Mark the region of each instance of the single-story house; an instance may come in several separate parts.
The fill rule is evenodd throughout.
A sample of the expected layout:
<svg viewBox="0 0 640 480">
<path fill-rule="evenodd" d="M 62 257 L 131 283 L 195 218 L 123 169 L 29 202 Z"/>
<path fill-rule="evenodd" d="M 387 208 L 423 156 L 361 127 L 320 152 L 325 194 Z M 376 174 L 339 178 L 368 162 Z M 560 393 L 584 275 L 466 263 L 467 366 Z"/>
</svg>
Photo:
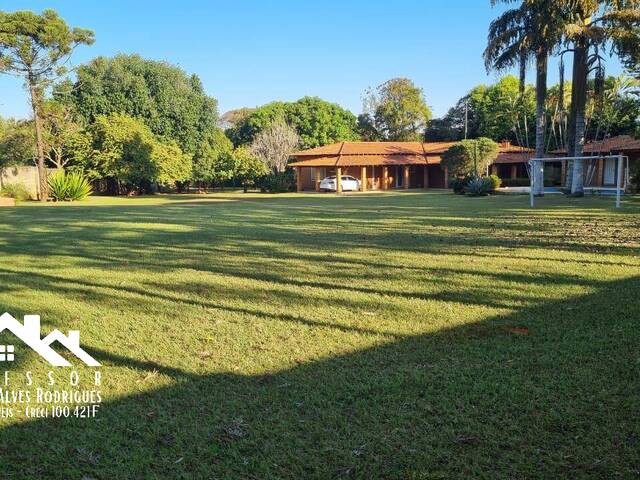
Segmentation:
<svg viewBox="0 0 640 480">
<path fill-rule="evenodd" d="M 594 160 L 588 162 L 585 166 L 585 187 L 598 188 L 612 188 L 616 187 L 617 177 L 616 159 L 611 159 L 597 158 L 599 156 L 622 155 L 628 157 L 628 161 L 624 168 L 624 175 L 622 183 L 623 188 L 627 188 L 630 176 L 630 173 L 640 166 L 640 140 L 627 135 L 621 135 L 585 144 L 583 151 L 584 156 L 594 156 Z M 557 162 L 561 164 L 561 176 L 563 183 L 566 172 L 566 162 Z M 556 150 L 551 154 L 559 156 L 566 155 L 566 150 Z"/>
<path fill-rule="evenodd" d="M 312 190 L 319 190 L 320 181 L 325 177 L 335 175 L 339 177 L 345 175 L 352 176 L 361 181 L 361 190 L 377 190 L 419 188 L 448 188 L 448 171 L 440 166 L 441 155 L 456 142 L 433 142 L 429 143 L 411 142 L 340 142 L 293 153 L 294 161 L 289 164 L 296 170 L 297 191 Z M 503 141 L 499 146 L 499 152 L 496 164 L 508 169 L 510 178 L 518 176 L 518 168 L 526 170 L 525 163 L 532 155 L 532 151 Z"/>
<path fill-rule="evenodd" d="M 593 161 L 589 160 L 585 164 L 584 172 L 585 178 L 585 189 L 602 189 L 615 188 L 617 180 L 616 158 L 598 158 L 602 156 L 621 155 L 628 157 L 628 161 L 624 166 L 623 188 L 627 188 L 631 172 L 640 165 L 640 140 L 627 135 L 621 135 L 585 144 L 583 151 L 583 156 L 594 156 Z M 508 183 L 510 178 L 515 185 L 530 185 L 526 165 L 527 159 L 518 156 L 498 158 L 491 168 L 492 172 Z M 546 162 L 544 166 L 545 186 L 559 186 L 565 183 L 567 161 L 560 161 L 556 162 Z M 560 149 L 548 153 L 549 157 L 561 157 L 566 155 L 566 150 Z"/>
<path fill-rule="evenodd" d="M 362 190 L 375 190 L 421 188 L 447 188 L 449 181 L 448 171 L 440 166 L 441 155 L 456 142 L 340 142 L 293 153 L 294 161 L 289 164 L 296 169 L 297 191 L 319 190 L 320 181 L 327 176 L 351 176 L 360 180 Z M 617 173 L 614 159 L 602 159 L 597 156 L 622 155 L 629 157 L 622 186 L 627 186 L 630 172 L 640 163 L 640 140 L 623 135 L 584 145 L 584 156 L 593 155 L 595 159 L 585 167 L 585 183 L 587 187 L 596 188 L 615 187 Z M 530 185 L 526 162 L 534 156 L 534 150 L 513 145 L 506 141 L 499 143 L 499 154 L 490 168 L 490 173 L 497 175 L 508 185 Z M 560 161 L 545 163 L 545 185 L 563 185 L 566 172 L 566 162 Z M 562 150 L 555 150 L 548 155 L 561 157 L 567 153 Z"/>
</svg>

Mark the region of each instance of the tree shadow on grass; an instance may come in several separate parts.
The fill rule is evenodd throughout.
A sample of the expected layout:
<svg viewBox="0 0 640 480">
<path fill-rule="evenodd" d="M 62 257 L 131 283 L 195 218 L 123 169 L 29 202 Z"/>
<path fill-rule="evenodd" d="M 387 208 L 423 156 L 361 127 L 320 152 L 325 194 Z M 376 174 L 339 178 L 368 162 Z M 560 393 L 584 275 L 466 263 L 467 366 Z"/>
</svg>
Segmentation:
<svg viewBox="0 0 640 480">
<path fill-rule="evenodd" d="M 104 346 L 91 348 L 106 375 L 111 365 L 168 375 L 173 384 L 102 404 L 98 420 L 40 420 L 3 428 L 0 443 L 4 478 L 29 479 L 94 479 L 327 478 L 633 478 L 640 468 L 640 405 L 637 356 L 639 340 L 636 312 L 640 311 L 639 276 L 602 284 L 593 294 L 549 302 L 467 326 L 392 341 L 380 346 L 307 363 L 268 375 L 247 376 L 228 373 L 201 376 L 164 365 L 117 356 Z"/>
<path fill-rule="evenodd" d="M 366 246 L 392 252 L 408 251 L 427 254 L 457 254 L 468 247 L 489 248 L 541 248 L 590 253 L 596 251 L 631 256 L 636 255 L 640 237 L 621 239 L 619 223 L 633 221 L 631 216 L 602 207 L 607 205 L 591 202 L 578 213 L 566 208 L 556 211 L 555 207 L 533 211 L 514 207 L 519 205 L 507 199 L 490 199 L 489 208 L 469 199 L 461 200 L 452 195 L 399 194 L 370 199 L 333 197 L 324 199 L 292 197 L 225 202 L 208 205 L 181 205 L 177 199 L 167 205 L 43 207 L 33 207 L 16 210 L 8 223 L 16 226 L 0 241 L 0 247 L 8 253 L 81 254 L 88 259 L 94 258 L 97 244 L 107 245 L 123 258 L 137 258 L 139 252 L 131 249 L 131 239 L 140 239 L 146 248 L 166 249 L 168 235 L 172 240 L 170 246 L 202 253 L 209 251 L 222 241 L 241 242 L 259 236 L 266 241 L 287 244 L 317 252 L 324 252 L 323 244 L 339 250 Z"/>
</svg>

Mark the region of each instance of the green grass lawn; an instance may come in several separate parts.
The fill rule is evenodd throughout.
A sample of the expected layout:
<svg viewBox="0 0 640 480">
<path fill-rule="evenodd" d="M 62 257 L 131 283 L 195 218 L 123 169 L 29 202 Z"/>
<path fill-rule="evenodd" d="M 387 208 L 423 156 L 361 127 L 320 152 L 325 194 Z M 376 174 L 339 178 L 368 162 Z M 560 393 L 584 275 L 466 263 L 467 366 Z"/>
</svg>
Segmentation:
<svg viewBox="0 0 640 480">
<path fill-rule="evenodd" d="M 640 468 L 640 199 L 627 199 L 617 212 L 612 198 L 544 197 L 532 211 L 525 196 L 467 198 L 445 193 L 410 192 L 345 196 L 229 194 L 94 199 L 78 204 L 30 204 L 0 209 L 0 312 L 41 314 L 44 329 L 81 330 L 81 344 L 101 362 L 103 403 L 96 419 L 2 419 L 0 441 L 2 479 L 136 479 L 389 478 L 416 479 L 639 478 Z M 33 353 L 20 349 L 10 375 L 29 371 L 42 380 L 50 368 Z M 91 368 L 78 367 L 81 375 L 90 374 Z M 58 368 L 56 379 L 69 369 Z"/>
</svg>

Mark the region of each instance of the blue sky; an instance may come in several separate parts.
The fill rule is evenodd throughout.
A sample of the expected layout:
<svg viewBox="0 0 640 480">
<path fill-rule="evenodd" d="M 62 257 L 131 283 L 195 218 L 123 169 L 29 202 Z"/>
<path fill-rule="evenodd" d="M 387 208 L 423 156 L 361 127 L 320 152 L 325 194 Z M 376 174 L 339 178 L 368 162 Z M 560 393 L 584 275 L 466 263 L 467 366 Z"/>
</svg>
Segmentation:
<svg viewBox="0 0 640 480">
<path fill-rule="evenodd" d="M 30 9 L 39 12 L 46 8 L 56 9 L 70 25 L 94 29 L 97 43 L 90 47 L 80 47 L 71 60 L 76 66 L 98 55 L 110 56 L 120 52 L 137 53 L 149 58 L 166 60 L 200 76 L 207 92 L 218 100 L 220 112 L 245 106 L 257 106 L 275 100 L 294 100 L 306 95 L 314 95 L 339 104 L 357 114 L 362 110 L 361 94 L 369 86 L 375 86 L 393 77 L 408 77 L 422 88 L 435 116 L 440 116 L 474 85 L 495 81 L 499 74 L 486 74 L 481 57 L 490 21 L 500 13 L 501 8 L 491 8 L 489 0 L 468 0 L 460 2 L 441 0 L 271 0 L 204 1 L 130 0 L 0 1 L 0 10 Z M 18 79 L 0 75 L 0 115 L 22 117 L 28 116 L 26 96 Z M 611 58 L 608 62 L 608 74 L 620 74 L 620 64 Z M 557 80 L 557 68 L 553 62 L 550 68 L 550 82 Z"/>
</svg>

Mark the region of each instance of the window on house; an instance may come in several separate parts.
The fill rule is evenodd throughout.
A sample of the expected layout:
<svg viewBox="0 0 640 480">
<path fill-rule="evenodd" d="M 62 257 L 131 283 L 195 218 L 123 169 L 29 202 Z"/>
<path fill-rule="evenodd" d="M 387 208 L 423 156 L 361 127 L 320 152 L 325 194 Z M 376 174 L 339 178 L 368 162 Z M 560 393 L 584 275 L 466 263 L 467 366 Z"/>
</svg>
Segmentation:
<svg viewBox="0 0 640 480">
<path fill-rule="evenodd" d="M 12 345 L 0 345 L 0 362 L 5 361 L 14 361 L 14 346 Z"/>
</svg>

